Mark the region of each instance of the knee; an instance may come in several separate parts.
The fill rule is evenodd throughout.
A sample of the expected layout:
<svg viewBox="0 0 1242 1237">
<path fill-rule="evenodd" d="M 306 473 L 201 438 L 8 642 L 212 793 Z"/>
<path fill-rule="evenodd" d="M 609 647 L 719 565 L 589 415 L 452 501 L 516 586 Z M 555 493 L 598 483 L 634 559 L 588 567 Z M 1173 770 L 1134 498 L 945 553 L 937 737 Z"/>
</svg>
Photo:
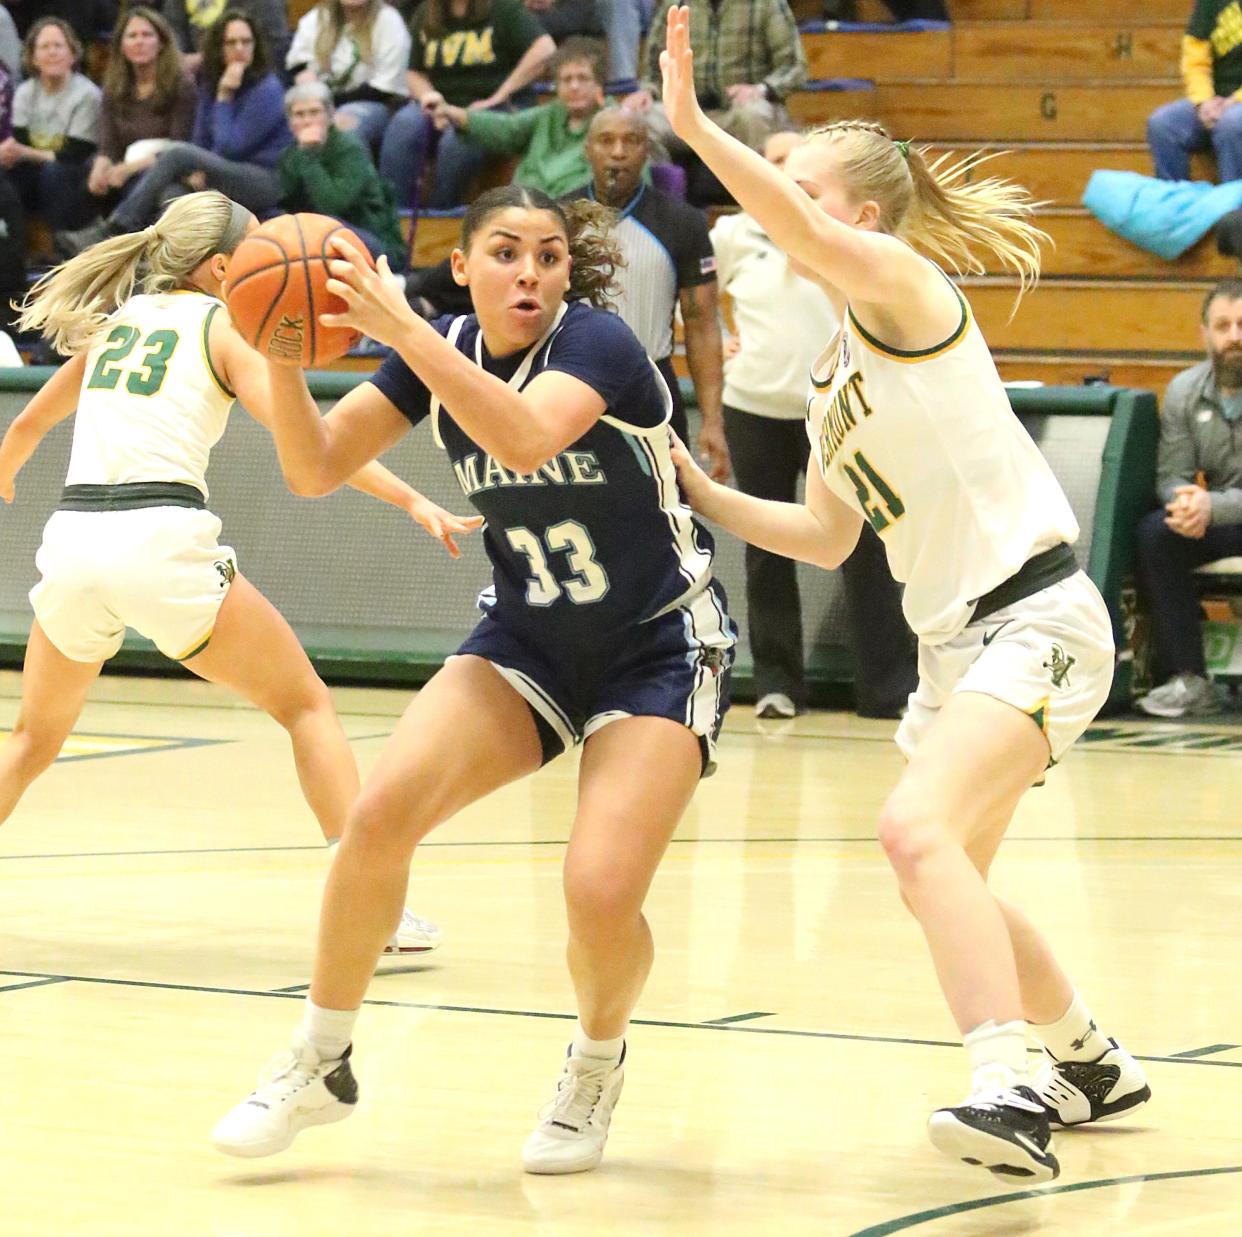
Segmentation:
<svg viewBox="0 0 1242 1237">
<path fill-rule="evenodd" d="M 918 879 L 922 870 L 930 860 L 943 850 L 948 841 L 947 834 L 940 822 L 922 806 L 910 798 L 894 794 L 886 803 L 881 813 L 878 829 L 878 838 L 900 884 L 904 886 Z"/>
<path fill-rule="evenodd" d="M 306 722 L 334 712 L 334 705 L 327 687 L 313 669 L 294 690 L 285 692 L 268 711 L 273 718 L 289 732 Z"/>
<path fill-rule="evenodd" d="M 194 170 L 199 164 L 199 149 L 188 142 L 174 142 L 160 153 L 157 159 L 157 166 L 175 175 Z"/>
<path fill-rule="evenodd" d="M 19 716 L 7 741 L 24 776 L 30 778 L 38 776 L 54 762 L 63 744 L 63 737 L 29 725 Z"/>
<path fill-rule="evenodd" d="M 387 793 L 370 791 L 365 786 L 349 810 L 341 843 L 342 849 L 369 871 L 381 871 L 393 868 L 408 868 L 415 848 L 422 835 L 408 808 L 397 797 Z"/>
<path fill-rule="evenodd" d="M 564 890 L 567 914 L 571 933 L 577 940 L 585 942 L 597 941 L 606 942 L 615 937 L 617 928 L 636 918 L 641 910 L 642 897 L 637 895 L 625 878 L 607 865 L 578 865 L 565 867 Z"/>
<path fill-rule="evenodd" d="M 1163 554 L 1174 544 L 1174 539 L 1178 537 L 1165 523 L 1165 512 L 1162 507 L 1148 513 L 1140 519 L 1137 530 L 1137 548 L 1140 559 L 1146 561 Z"/>
<path fill-rule="evenodd" d="M 1183 110 L 1180 101 L 1163 105 L 1155 110 L 1148 118 L 1147 131 L 1149 144 L 1178 136 L 1181 126 L 1177 123 Z"/>
</svg>

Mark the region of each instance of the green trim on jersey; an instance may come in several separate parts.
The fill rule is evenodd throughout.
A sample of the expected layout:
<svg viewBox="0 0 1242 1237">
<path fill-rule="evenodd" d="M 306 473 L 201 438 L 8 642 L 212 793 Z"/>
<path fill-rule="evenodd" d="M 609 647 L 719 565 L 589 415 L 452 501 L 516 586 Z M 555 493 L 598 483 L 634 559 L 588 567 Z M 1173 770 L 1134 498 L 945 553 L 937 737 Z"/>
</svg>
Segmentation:
<svg viewBox="0 0 1242 1237">
<path fill-rule="evenodd" d="M 227 397 L 232 400 L 236 400 L 237 396 L 224 382 L 216 370 L 212 358 L 209 345 L 209 333 L 210 325 L 215 314 L 222 306 L 217 302 L 211 305 L 204 317 L 202 329 L 201 342 L 204 360 L 211 376 L 219 390 Z"/>
<path fill-rule="evenodd" d="M 954 291 L 958 298 L 961 308 L 961 318 L 957 327 L 951 335 L 941 343 L 931 348 L 918 350 L 902 350 L 891 347 L 873 336 L 859 322 L 851 307 L 847 307 L 847 312 L 854 327 L 866 342 L 879 352 L 905 360 L 923 360 L 931 358 L 947 350 L 960 341 L 968 328 L 970 317 L 967 302 L 958 289 L 954 286 Z"/>
</svg>

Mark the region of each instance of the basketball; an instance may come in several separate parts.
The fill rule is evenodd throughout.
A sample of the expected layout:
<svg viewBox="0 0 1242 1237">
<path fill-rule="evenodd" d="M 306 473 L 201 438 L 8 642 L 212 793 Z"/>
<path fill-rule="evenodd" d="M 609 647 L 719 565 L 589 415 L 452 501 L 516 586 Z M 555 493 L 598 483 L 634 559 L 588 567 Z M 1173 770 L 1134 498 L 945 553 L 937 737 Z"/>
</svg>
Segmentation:
<svg viewBox="0 0 1242 1237">
<path fill-rule="evenodd" d="M 225 279 L 227 305 L 233 324 L 248 344 L 273 361 L 308 368 L 324 364 L 344 355 L 361 337 L 354 329 L 325 327 L 319 320 L 319 314 L 343 312 L 345 303 L 327 291 L 330 238 L 338 235 L 351 243 L 374 265 L 365 247 L 353 232 L 333 218 L 316 214 L 282 215 L 264 224 L 244 239 L 230 258 Z"/>
</svg>

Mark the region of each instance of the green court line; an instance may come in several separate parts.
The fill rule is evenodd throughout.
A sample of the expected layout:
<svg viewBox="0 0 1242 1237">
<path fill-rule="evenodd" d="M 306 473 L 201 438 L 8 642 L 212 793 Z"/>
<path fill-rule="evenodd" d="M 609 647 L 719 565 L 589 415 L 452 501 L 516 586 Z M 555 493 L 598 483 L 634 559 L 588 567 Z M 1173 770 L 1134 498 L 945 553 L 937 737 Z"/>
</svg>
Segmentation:
<svg viewBox="0 0 1242 1237">
<path fill-rule="evenodd" d="M 47 977 L 45 978 L 14 984 L 0 985 L 0 993 L 4 993 L 70 982 L 67 977 Z"/>
<path fill-rule="evenodd" d="M 729 1033 L 830 1040 L 834 1041 L 961 1049 L 960 1042 L 904 1037 L 743 1025 L 738 1023 L 700 1022 L 638 1018 L 630 1020 L 633 1025 L 670 1029 L 702 1030 Z M 76 975 L 55 975 L 46 973 L 0 970 L 2 976 L 159 990 L 297 1000 L 303 997 L 304 984 L 291 989 L 261 990 Z M 566 1021 L 576 1021 L 576 1013 L 414 1002 L 367 997 L 362 1004 L 371 1006 Z M 1242 1062 L 1211 1061 L 1184 1057 L 1136 1056 L 1141 1061 L 1221 1068 L 1242 1068 Z"/>
<path fill-rule="evenodd" d="M 982 1209 L 1028 1200 L 1117 1186 L 1180 1179 L 1242 1173 L 1242 1165 L 1215 1168 L 1174 1171 L 1104 1179 L 1029 1190 L 1009 1194 L 945 1205 L 870 1226 L 852 1233 L 848 1237 L 884 1237 L 951 1216 Z"/>
<path fill-rule="evenodd" d="M 274 853 L 324 850 L 321 844 L 281 845 L 280 846 L 177 848 L 164 849 L 0 854 L 0 861 L 97 858 L 110 857 L 147 857 L 204 854 Z M 1242 844 L 1242 833 L 1229 835 L 1157 836 L 1123 835 L 1080 837 L 1069 835 L 1044 835 L 1006 839 L 1006 845 L 1039 844 L 1162 844 L 1227 843 Z M 669 845 L 761 845 L 784 844 L 878 844 L 873 834 L 843 836 L 717 837 L 673 837 Z M 419 848 L 551 847 L 568 845 L 568 838 L 551 839 L 433 840 L 420 842 Z"/>
<path fill-rule="evenodd" d="M 1222 1052 L 1234 1050 L 1242 1046 L 1237 1044 L 1216 1044 L 1193 1050 L 1189 1050 L 1173 1054 L 1174 1057 L 1191 1059 L 1198 1058 Z"/>
</svg>

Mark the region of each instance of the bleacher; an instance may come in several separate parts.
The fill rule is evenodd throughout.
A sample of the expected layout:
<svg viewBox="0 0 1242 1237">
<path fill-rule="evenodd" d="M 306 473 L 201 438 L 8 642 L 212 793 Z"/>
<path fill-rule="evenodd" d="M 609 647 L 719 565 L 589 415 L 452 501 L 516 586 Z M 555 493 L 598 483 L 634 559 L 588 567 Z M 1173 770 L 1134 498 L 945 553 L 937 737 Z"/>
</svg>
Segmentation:
<svg viewBox="0 0 1242 1237">
<path fill-rule="evenodd" d="M 1079 204 L 1087 179 L 1098 168 L 1151 173 L 1144 128 L 1151 110 L 1181 94 L 1178 60 L 1187 0 L 1132 0 L 1122 8 L 1113 0 L 948 0 L 953 23 L 892 23 L 880 0 L 859 0 L 857 23 L 821 21 L 817 0 L 794 0 L 812 80 L 788 100 L 791 113 L 803 125 L 848 117 L 878 118 L 896 135 L 958 154 L 987 150 L 1004 152 L 988 164 L 989 173 L 1014 178 L 1045 203 L 1038 220 L 1056 244 L 1045 252 L 1043 281 L 1014 311 L 1014 280 L 1001 272 L 963 281 L 1005 379 L 1075 384 L 1108 374 L 1114 383 L 1162 390 L 1171 376 L 1201 355 L 1197 329 L 1198 303 L 1210 282 L 1233 271 L 1233 264 L 1217 254 L 1210 237 L 1174 263 L 1165 261 L 1110 234 Z M 402 220 L 413 234 L 413 265 L 431 265 L 448 253 L 457 237 L 459 217 L 440 214 Z M 341 368 L 372 368 L 374 357 L 345 357 Z M 290 0 L 291 22 L 309 6 L 308 0 Z M 1201 159 L 1195 174 L 1208 179 L 1213 169 Z"/>
</svg>

